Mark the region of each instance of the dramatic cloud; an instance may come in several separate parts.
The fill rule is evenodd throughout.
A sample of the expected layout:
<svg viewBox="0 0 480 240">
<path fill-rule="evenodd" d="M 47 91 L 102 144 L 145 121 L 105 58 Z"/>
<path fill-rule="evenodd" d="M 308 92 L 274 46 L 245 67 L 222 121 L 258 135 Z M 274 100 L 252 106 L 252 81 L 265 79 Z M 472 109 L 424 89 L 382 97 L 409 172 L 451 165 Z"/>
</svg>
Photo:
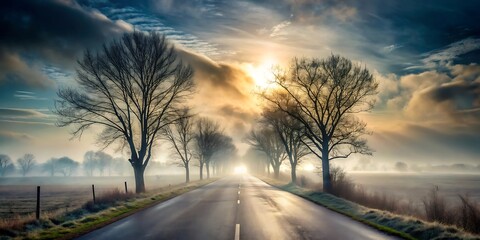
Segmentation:
<svg viewBox="0 0 480 240">
<path fill-rule="evenodd" d="M 236 143 L 240 145 L 246 133 L 250 130 L 252 122 L 258 115 L 259 109 L 253 91 L 255 87 L 253 80 L 249 76 L 240 66 L 232 64 L 218 63 L 206 57 L 188 51 L 183 49 L 179 49 L 179 53 L 182 59 L 192 65 L 195 70 L 194 79 L 197 85 L 197 91 L 196 95 L 190 102 L 194 107 L 194 111 L 198 113 L 202 116 L 208 117 L 220 122 L 227 132 L 232 135 Z"/>
<path fill-rule="evenodd" d="M 38 151 L 82 154 L 85 149 L 91 149 L 94 139 L 93 133 L 82 140 L 82 145 L 64 141 L 69 138 L 68 129 L 55 128 L 50 112 L 33 109 L 52 109 L 57 86 L 73 84 L 75 61 L 85 49 L 96 49 L 107 41 L 133 29 L 163 33 L 178 46 L 181 59 L 195 68 L 196 95 L 190 101 L 198 115 L 210 117 L 220 122 L 239 144 L 259 115 L 260 105 L 254 93 L 257 76 L 254 72 L 270 64 L 286 65 L 294 57 L 310 57 L 323 58 L 333 53 L 342 55 L 370 69 L 379 83 L 376 108 L 370 113 L 361 115 L 375 135 L 371 136 L 371 145 L 377 152 L 371 163 L 359 164 L 358 169 L 369 164 L 380 170 L 397 162 L 405 162 L 410 167 L 413 161 L 455 161 L 459 159 L 478 161 L 479 138 L 472 134 L 480 131 L 480 40 L 480 15 L 474 11 L 479 8 L 477 1 L 435 1 L 275 0 L 256 1 L 198 0 L 177 1 L 167 0 L 112 1 L 108 0 L 46 0 L 42 1 L 8 0 L 0 3 L 0 114 L 2 139 L 17 139 L 19 152 L 24 148 L 23 133 L 35 139 L 49 139 L 30 142 Z M 380 161 L 390 161 L 386 166 Z"/>
<path fill-rule="evenodd" d="M 450 71 L 450 76 L 433 72 L 427 72 L 416 75 L 410 75 L 402 78 L 401 84 L 405 89 L 409 89 L 411 93 L 411 97 L 405 108 L 406 114 L 411 117 L 418 120 L 425 120 L 448 121 L 458 124 L 463 124 L 467 121 L 473 124 L 480 124 L 480 82 L 477 77 L 480 73 L 480 69 L 477 65 L 465 66 L 458 65 L 454 68 L 470 68 L 470 71 L 460 72 L 457 70 Z"/>
<path fill-rule="evenodd" d="M 120 21 L 114 22 L 110 20 L 98 11 L 84 8 L 73 1 L 48 0 L 38 1 L 19 0 L 2 2 L 0 10 L 0 32 L 3 32 L 0 36 L 0 83 L 8 80 L 21 82 L 28 86 L 39 87 L 51 86 L 52 82 L 40 69 L 44 61 L 65 67 L 72 66 L 77 56 L 86 48 L 97 47 L 106 40 L 123 32 L 131 30 L 129 26 Z"/>
</svg>

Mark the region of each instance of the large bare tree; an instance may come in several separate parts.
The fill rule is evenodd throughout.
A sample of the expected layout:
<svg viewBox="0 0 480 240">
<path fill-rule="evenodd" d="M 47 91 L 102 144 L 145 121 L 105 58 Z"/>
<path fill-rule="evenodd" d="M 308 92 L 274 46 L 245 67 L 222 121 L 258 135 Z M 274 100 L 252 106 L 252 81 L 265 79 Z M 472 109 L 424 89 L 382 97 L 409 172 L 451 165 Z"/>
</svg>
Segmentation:
<svg viewBox="0 0 480 240">
<path fill-rule="evenodd" d="M 192 91 L 193 85 L 192 77 L 193 71 L 191 67 L 181 62 L 173 45 L 162 35 L 153 32 L 148 34 L 136 32 L 124 34 L 122 38 L 105 45 L 95 53 L 87 50 L 82 59 L 78 61 L 77 80 L 78 87 L 72 88 L 63 88 L 58 91 L 59 99 L 56 103 L 56 112 L 59 117 L 58 126 L 75 125 L 74 136 L 81 136 L 84 130 L 94 125 L 103 127 L 103 131 L 98 135 L 98 141 L 106 146 L 118 141 L 129 150 L 130 157 L 129 161 L 134 169 L 137 193 L 145 192 L 144 172 L 152 156 L 152 150 L 160 136 L 161 129 L 175 120 L 172 116 L 175 110 Z"/>
<path fill-rule="evenodd" d="M 325 59 L 294 59 L 289 70 L 279 70 L 275 72 L 275 82 L 280 88 L 293 99 L 294 105 L 283 105 L 284 100 L 277 95 L 266 92 L 262 95 L 277 107 L 302 123 L 305 129 L 308 147 L 322 162 L 323 187 L 325 191 L 330 192 L 331 187 L 329 164 L 332 159 L 346 158 L 352 154 L 372 154 L 371 150 L 362 136 L 367 133 L 366 124 L 354 116 L 354 114 L 370 110 L 374 103 L 372 96 L 376 94 L 378 85 L 371 73 L 365 68 L 353 63 L 348 59 L 337 55 L 333 55 Z"/>
<path fill-rule="evenodd" d="M 18 159 L 17 160 L 18 165 L 19 165 L 22 172 L 22 176 L 24 176 L 24 177 L 30 172 L 32 168 L 36 163 L 35 158 L 33 154 L 26 154 L 24 155 Z"/>
<path fill-rule="evenodd" d="M 291 170 L 291 182 L 296 183 L 297 176 L 296 171 L 298 165 L 301 161 L 302 158 L 310 153 L 309 149 L 304 143 L 306 139 L 304 128 L 301 123 L 301 122 L 284 112 L 277 108 L 265 108 L 262 113 L 262 122 L 268 126 L 272 127 L 278 135 L 280 140 L 283 145 L 290 164 Z M 284 96 L 284 99 L 288 99 L 288 96 Z"/>
<path fill-rule="evenodd" d="M 194 123 L 194 119 L 190 112 L 189 108 L 178 109 L 178 119 L 173 123 L 164 128 L 163 134 L 165 138 L 171 145 L 174 153 L 179 159 L 179 166 L 185 168 L 185 181 L 188 183 L 190 180 L 190 162 L 193 156 L 192 148 L 193 146 L 195 135 Z"/>
<path fill-rule="evenodd" d="M 265 153 L 268 159 L 269 163 L 272 167 L 274 171 L 275 178 L 279 178 L 280 171 L 280 167 L 285 159 L 287 158 L 286 151 L 279 134 L 274 130 L 268 127 L 264 127 L 258 131 L 252 130 L 247 137 L 247 141 L 253 148 L 257 150 Z"/>
</svg>

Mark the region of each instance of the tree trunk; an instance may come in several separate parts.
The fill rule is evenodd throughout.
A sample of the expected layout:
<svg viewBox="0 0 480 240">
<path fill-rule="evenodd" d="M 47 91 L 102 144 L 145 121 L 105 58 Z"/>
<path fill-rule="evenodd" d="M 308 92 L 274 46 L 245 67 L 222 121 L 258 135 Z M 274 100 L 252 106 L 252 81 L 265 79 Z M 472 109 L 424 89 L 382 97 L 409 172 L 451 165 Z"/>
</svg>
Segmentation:
<svg viewBox="0 0 480 240">
<path fill-rule="evenodd" d="M 203 180 L 203 165 L 205 164 L 201 163 L 200 164 L 200 168 L 199 166 L 200 170 L 199 168 L 200 174 L 200 180 Z"/>
<path fill-rule="evenodd" d="M 134 172 L 136 188 L 136 193 L 141 193 L 145 192 L 144 174 L 144 171 L 143 166 L 134 166 Z"/>
<path fill-rule="evenodd" d="M 327 144 L 323 144 L 327 146 L 323 146 L 322 155 L 322 167 L 323 187 L 323 191 L 328 193 L 332 192 L 332 188 L 330 175 L 329 166 L 329 157 L 328 146 Z"/>
<path fill-rule="evenodd" d="M 291 164 L 291 183 L 295 184 L 297 183 L 296 168 L 296 164 Z"/>
<path fill-rule="evenodd" d="M 186 183 L 189 183 L 190 179 L 189 173 L 190 171 L 189 172 L 189 167 L 187 164 L 185 167 L 185 171 L 187 171 L 185 173 L 186 177 L 185 175 L 186 179 Z"/>
<path fill-rule="evenodd" d="M 210 166 L 209 162 L 206 162 L 206 167 L 207 175 L 207 179 L 211 178 L 210 177 Z"/>
<path fill-rule="evenodd" d="M 276 166 L 273 166 L 274 174 L 274 176 L 277 180 L 279 177 L 279 173 L 280 165 Z"/>
</svg>

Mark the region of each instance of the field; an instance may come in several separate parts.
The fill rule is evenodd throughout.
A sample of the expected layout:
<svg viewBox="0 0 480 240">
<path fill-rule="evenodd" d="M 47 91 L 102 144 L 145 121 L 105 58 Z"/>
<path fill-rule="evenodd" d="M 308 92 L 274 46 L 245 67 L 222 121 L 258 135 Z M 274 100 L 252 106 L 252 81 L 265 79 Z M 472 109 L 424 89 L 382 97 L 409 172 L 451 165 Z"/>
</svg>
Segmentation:
<svg viewBox="0 0 480 240">
<path fill-rule="evenodd" d="M 480 201 L 480 174 L 449 174 L 427 173 L 404 173 L 390 172 L 386 173 L 370 172 L 350 172 L 346 174 L 354 183 L 360 185 L 366 190 L 370 192 L 384 193 L 388 195 L 392 195 L 401 200 L 409 201 L 418 206 L 421 205 L 423 198 L 428 195 L 433 188 L 437 185 L 440 194 L 450 201 L 458 201 L 458 194 L 467 194 L 476 201 Z M 301 173 L 312 181 L 321 182 L 321 176 L 314 173 Z"/>
<path fill-rule="evenodd" d="M 135 190 L 133 177 L 28 177 L 24 178 L 20 177 L 9 177 L 5 178 L 0 178 L 0 219 L 7 219 L 30 214 L 34 214 L 36 203 L 36 186 L 41 186 L 41 207 L 42 213 L 49 212 L 58 213 L 64 211 L 68 211 L 79 207 L 92 198 L 92 184 L 95 184 L 95 192 L 97 196 L 106 191 L 117 189 L 124 191 L 124 182 L 127 181 L 129 191 Z M 185 180 L 183 175 L 164 175 L 160 176 L 146 176 L 145 178 L 147 191 L 165 186 L 182 183 Z M 197 176 L 191 176 L 192 180 L 196 180 Z"/>
<path fill-rule="evenodd" d="M 416 202 L 421 201 L 424 196 L 426 195 L 437 185 L 439 192 L 449 200 L 458 200 L 458 194 L 467 194 L 473 199 L 480 201 L 480 174 L 447 174 L 425 173 L 350 173 L 349 175 L 354 182 L 360 184 L 373 191 L 384 192 L 389 194 L 393 194 L 401 198 L 408 199 Z"/>
</svg>

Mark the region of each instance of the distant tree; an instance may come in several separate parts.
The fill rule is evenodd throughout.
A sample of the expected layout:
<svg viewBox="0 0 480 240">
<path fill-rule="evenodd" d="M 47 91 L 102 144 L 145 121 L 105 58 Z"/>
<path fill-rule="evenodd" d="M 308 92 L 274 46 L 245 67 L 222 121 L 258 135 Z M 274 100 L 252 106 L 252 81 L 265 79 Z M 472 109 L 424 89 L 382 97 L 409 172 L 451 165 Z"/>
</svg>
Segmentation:
<svg viewBox="0 0 480 240">
<path fill-rule="evenodd" d="M 192 148 L 195 136 L 194 124 L 194 120 L 188 108 L 185 108 L 177 111 L 178 116 L 176 121 L 166 127 L 163 134 L 166 140 L 171 144 L 174 155 L 178 157 L 179 161 L 179 165 L 185 169 L 185 181 L 188 183 L 190 180 L 190 166 L 189 164 L 193 156 Z"/>
<path fill-rule="evenodd" d="M 214 174 L 223 173 L 224 169 L 228 167 L 232 160 L 234 160 L 237 154 L 237 149 L 234 143 L 233 144 L 233 139 L 229 136 L 222 134 L 220 138 L 220 143 L 215 153 L 212 157 L 211 164 L 212 169 Z"/>
<path fill-rule="evenodd" d="M 0 154 L 0 177 L 4 177 L 9 174 L 13 173 L 15 171 L 15 167 L 12 162 L 10 157 L 9 156 L 4 154 Z"/>
<path fill-rule="evenodd" d="M 100 175 L 101 176 L 103 176 L 106 169 L 108 172 L 110 176 L 111 174 L 112 167 L 112 163 L 113 157 L 112 156 L 106 153 L 101 151 L 97 151 L 95 154 L 95 156 L 97 163 L 97 168 L 99 169 Z"/>
<path fill-rule="evenodd" d="M 66 157 L 62 157 L 58 159 L 53 160 L 55 161 L 56 171 L 62 174 L 64 175 L 62 176 L 70 176 L 75 172 L 79 165 L 79 163 L 75 161 L 70 158 Z"/>
<path fill-rule="evenodd" d="M 89 151 L 85 153 L 84 158 L 83 164 L 83 168 L 87 176 L 93 176 L 94 174 L 95 169 L 99 168 L 98 167 L 98 162 L 96 158 L 96 155 L 94 151 Z"/>
<path fill-rule="evenodd" d="M 408 167 L 408 165 L 406 163 L 402 162 L 396 162 L 395 165 L 395 170 L 400 171 L 407 171 Z"/>
<path fill-rule="evenodd" d="M 216 152 L 220 150 L 220 146 L 222 145 L 223 135 L 222 131 L 219 124 L 207 118 L 201 118 L 196 122 L 195 145 L 195 149 L 194 147 L 195 154 L 198 159 L 200 168 L 200 179 L 203 179 L 203 167 L 206 167 L 207 174 L 207 178 L 211 177 L 210 176 L 210 164 L 212 157 Z"/>
<path fill-rule="evenodd" d="M 175 120 L 173 112 L 184 103 L 184 99 L 192 94 L 193 84 L 193 69 L 180 60 L 173 44 L 168 41 L 163 35 L 153 32 L 147 34 L 136 31 L 132 33 L 127 33 L 119 40 L 112 41 L 95 53 L 87 51 L 79 62 L 77 82 L 79 87 L 59 89 L 58 94 L 60 100 L 56 102 L 56 113 L 59 117 L 58 126 L 65 126 L 72 125 L 77 126 L 73 136 L 80 136 L 84 130 L 93 125 L 105 127 L 99 135 L 99 141 L 106 146 L 118 141 L 128 148 L 130 156 L 129 160 L 134 170 L 137 194 L 145 191 L 144 172 L 152 156 L 152 151 L 160 136 L 161 129 Z"/>
<path fill-rule="evenodd" d="M 293 104 L 284 105 L 284 100 L 277 96 L 264 91 L 263 96 L 266 100 L 302 123 L 304 127 L 309 150 L 318 157 L 322 162 L 323 189 L 329 193 L 332 189 L 330 174 L 330 161 L 339 158 L 346 158 L 354 153 L 371 155 L 372 151 L 367 145 L 365 140 L 362 136 L 367 133 L 365 123 L 356 118 L 354 114 L 370 110 L 374 103 L 373 97 L 376 93 L 378 85 L 373 76 L 367 69 L 352 63 L 349 59 L 335 55 L 333 55 L 325 59 L 294 59 L 289 70 L 278 70 L 274 72 L 276 85 L 292 98 Z"/>
<path fill-rule="evenodd" d="M 249 171 L 251 171 L 255 173 L 261 174 L 265 173 L 267 166 L 269 170 L 269 168 L 270 163 L 268 159 L 264 152 L 262 151 L 257 150 L 256 148 L 250 147 L 247 151 L 243 157 L 243 162 L 245 162 L 248 166 Z"/>
<path fill-rule="evenodd" d="M 265 108 L 262 114 L 262 122 L 268 126 L 272 127 L 273 129 L 278 135 L 283 145 L 290 164 L 291 170 L 291 182 L 296 184 L 297 180 L 296 169 L 302 158 L 310 153 L 308 148 L 305 143 L 306 137 L 302 123 L 296 119 L 284 112 L 279 109 L 275 108 Z M 285 100 L 289 95 L 285 96 Z"/>
<path fill-rule="evenodd" d="M 19 165 L 22 172 L 22 176 L 26 176 L 28 172 L 32 169 L 32 167 L 36 164 L 34 155 L 32 154 L 25 154 L 25 155 L 18 159 L 17 160 L 18 165 Z"/>
<path fill-rule="evenodd" d="M 277 132 L 270 128 L 264 128 L 258 131 L 252 130 L 247 138 L 247 142 L 256 150 L 264 152 L 268 160 L 274 171 L 275 178 L 279 178 L 280 168 L 283 162 L 287 157 L 286 151 L 281 139 Z"/>
<path fill-rule="evenodd" d="M 122 157 L 117 157 L 112 160 L 113 171 L 118 175 L 121 176 L 123 176 L 128 169 L 128 161 L 126 161 L 126 159 Z"/>
<path fill-rule="evenodd" d="M 57 171 L 57 160 L 56 158 L 52 158 L 46 161 L 42 166 L 43 171 L 48 173 L 49 175 L 53 177 Z"/>
</svg>

